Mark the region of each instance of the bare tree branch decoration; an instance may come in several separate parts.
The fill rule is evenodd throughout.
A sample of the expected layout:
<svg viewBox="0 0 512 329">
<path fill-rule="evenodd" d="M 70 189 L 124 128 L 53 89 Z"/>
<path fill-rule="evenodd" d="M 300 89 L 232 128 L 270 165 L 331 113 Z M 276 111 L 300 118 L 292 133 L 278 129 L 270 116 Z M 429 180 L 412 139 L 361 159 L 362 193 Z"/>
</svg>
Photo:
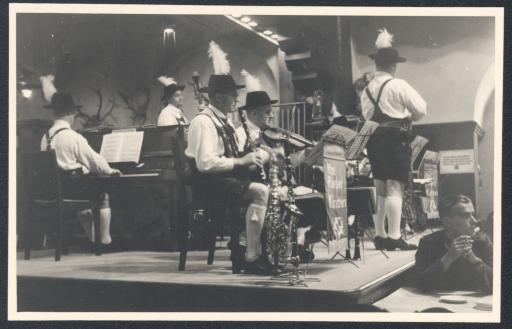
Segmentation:
<svg viewBox="0 0 512 329">
<path fill-rule="evenodd" d="M 95 93 L 98 97 L 98 108 L 95 114 L 91 115 L 88 114 L 79 109 L 78 110 L 77 117 L 82 118 L 85 120 L 83 124 L 84 128 L 88 128 L 95 127 L 102 125 L 107 117 L 110 117 L 113 121 L 117 122 L 116 118 L 112 114 L 115 107 L 117 107 L 115 95 L 110 99 L 111 106 L 102 116 L 103 102 L 103 96 L 101 90 L 98 88 L 89 87 L 90 90 Z"/>
<path fill-rule="evenodd" d="M 147 86 L 142 89 L 142 102 L 140 98 L 134 97 L 122 91 L 118 91 L 118 94 L 123 101 L 127 109 L 132 112 L 132 119 L 135 123 L 142 124 L 146 122 L 147 118 L 147 114 L 149 107 L 151 91 Z"/>
</svg>

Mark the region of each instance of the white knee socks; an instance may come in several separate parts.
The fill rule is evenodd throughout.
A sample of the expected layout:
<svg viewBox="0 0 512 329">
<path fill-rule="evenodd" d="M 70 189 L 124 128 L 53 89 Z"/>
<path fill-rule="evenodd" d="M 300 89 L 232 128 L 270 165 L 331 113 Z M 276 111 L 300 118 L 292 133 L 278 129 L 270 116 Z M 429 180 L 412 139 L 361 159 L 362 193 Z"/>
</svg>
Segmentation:
<svg viewBox="0 0 512 329">
<path fill-rule="evenodd" d="M 111 209 L 109 208 L 102 208 L 104 209 L 99 209 L 99 215 L 100 221 L 99 219 L 100 227 L 100 239 L 102 244 L 110 244 L 112 241 L 110 234 L 111 211 Z"/>
<path fill-rule="evenodd" d="M 246 261 L 250 262 L 255 260 L 262 254 L 260 237 L 264 222 L 265 215 L 266 211 L 266 207 L 258 204 L 253 203 L 247 208 L 246 217 L 246 238 L 247 242 Z"/>
<path fill-rule="evenodd" d="M 402 209 L 402 198 L 397 196 L 390 196 L 386 198 L 385 207 L 388 220 L 388 236 L 393 239 L 399 239 L 401 235 L 400 232 L 401 215 Z"/>
<path fill-rule="evenodd" d="M 375 235 L 384 238 L 386 238 L 387 235 L 385 229 L 385 225 L 386 211 L 385 204 L 386 198 L 382 196 L 378 195 L 377 196 L 377 208 L 376 212 L 373 216 L 374 223 L 375 229 Z"/>
</svg>

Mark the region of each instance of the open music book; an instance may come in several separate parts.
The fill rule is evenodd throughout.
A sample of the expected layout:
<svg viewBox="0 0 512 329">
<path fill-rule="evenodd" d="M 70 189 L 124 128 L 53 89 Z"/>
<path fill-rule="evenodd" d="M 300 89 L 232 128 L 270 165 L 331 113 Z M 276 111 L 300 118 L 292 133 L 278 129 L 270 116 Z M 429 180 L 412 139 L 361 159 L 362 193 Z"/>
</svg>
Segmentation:
<svg viewBox="0 0 512 329">
<path fill-rule="evenodd" d="M 100 153 L 109 163 L 130 162 L 138 163 L 140 158 L 141 151 L 144 134 L 144 131 L 113 131 L 112 133 L 104 135 L 103 138 Z"/>
<path fill-rule="evenodd" d="M 422 150 L 426 146 L 429 141 L 428 139 L 422 136 L 418 135 L 416 135 L 414 139 L 411 143 L 411 163 L 413 163 L 414 164 Z"/>
<path fill-rule="evenodd" d="M 358 132 L 346 127 L 338 125 L 332 125 L 323 135 L 321 139 L 314 147 L 307 157 L 304 163 L 311 165 L 318 163 L 317 158 L 321 157 L 323 150 L 323 145 L 325 142 L 343 146 L 345 150 L 345 155 L 347 160 L 357 159 L 357 158 L 365 147 L 370 137 L 378 126 L 378 123 L 371 121 L 366 121 L 359 132 Z"/>
</svg>

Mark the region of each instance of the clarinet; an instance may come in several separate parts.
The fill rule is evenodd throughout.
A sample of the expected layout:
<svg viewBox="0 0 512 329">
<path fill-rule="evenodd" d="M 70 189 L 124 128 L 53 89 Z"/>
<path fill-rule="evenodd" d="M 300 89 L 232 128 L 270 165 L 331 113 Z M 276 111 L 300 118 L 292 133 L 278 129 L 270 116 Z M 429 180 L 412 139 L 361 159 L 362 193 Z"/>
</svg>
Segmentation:
<svg viewBox="0 0 512 329">
<path fill-rule="evenodd" d="M 244 151 L 249 150 L 253 152 L 257 151 L 258 144 L 257 142 L 252 140 L 247 124 L 247 120 L 244 113 L 242 109 L 238 109 L 239 114 L 241 123 L 247 137 L 246 144 L 244 147 Z M 264 168 L 257 166 L 257 170 L 258 170 L 262 180 L 266 185 L 267 182 L 267 177 Z"/>
</svg>

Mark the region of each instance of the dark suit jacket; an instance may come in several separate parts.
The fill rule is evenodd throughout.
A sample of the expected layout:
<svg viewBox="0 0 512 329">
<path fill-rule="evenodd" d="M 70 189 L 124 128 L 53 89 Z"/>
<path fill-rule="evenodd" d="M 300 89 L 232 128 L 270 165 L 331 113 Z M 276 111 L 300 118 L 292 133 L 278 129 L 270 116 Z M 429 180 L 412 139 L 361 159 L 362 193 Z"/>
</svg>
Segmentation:
<svg viewBox="0 0 512 329">
<path fill-rule="evenodd" d="M 464 290 L 492 292 L 492 257 L 493 246 L 488 236 L 483 233 L 473 242 L 473 253 L 483 261 L 476 262 L 470 262 L 468 258 L 463 256 L 454 261 L 446 271 L 442 270 L 441 259 L 447 252 L 445 231 L 441 230 L 424 237 L 420 241 L 416 255 L 415 273 L 416 275 L 416 284 L 418 288 L 425 291 L 442 290 Z"/>
</svg>

